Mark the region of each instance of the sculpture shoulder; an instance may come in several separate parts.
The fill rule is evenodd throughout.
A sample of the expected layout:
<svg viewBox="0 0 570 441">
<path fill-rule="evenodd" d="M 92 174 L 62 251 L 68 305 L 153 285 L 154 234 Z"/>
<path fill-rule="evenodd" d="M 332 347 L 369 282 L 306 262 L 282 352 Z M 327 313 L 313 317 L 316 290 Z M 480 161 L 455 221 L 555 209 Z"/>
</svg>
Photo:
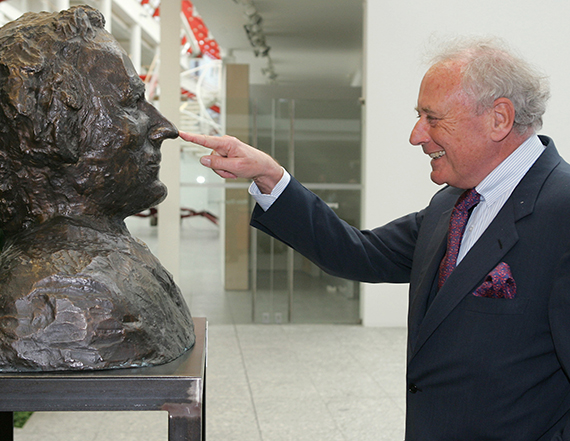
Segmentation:
<svg viewBox="0 0 570 441">
<path fill-rule="evenodd" d="M 48 246 L 13 243 L 2 251 L 0 261 L 0 346 L 11 349 L 0 352 L 0 370 L 43 370 L 108 368 L 123 365 L 139 365 L 161 363 L 172 359 L 191 346 L 194 340 L 192 319 L 180 291 L 169 274 L 147 248 L 129 236 L 114 239 L 114 243 L 105 241 L 86 247 L 78 246 L 77 241 L 60 241 L 64 246 Z"/>
<path fill-rule="evenodd" d="M 48 243 L 40 241 L 16 241 L 5 248 L 0 255 L 0 288 L 3 300 L 21 298 L 40 288 L 44 292 L 50 291 L 54 294 L 79 290 L 83 292 L 98 293 L 103 297 L 109 296 L 140 295 L 141 291 L 163 293 L 179 290 L 171 276 L 145 245 L 130 236 L 107 238 L 86 243 L 82 240 L 55 240 Z"/>
</svg>

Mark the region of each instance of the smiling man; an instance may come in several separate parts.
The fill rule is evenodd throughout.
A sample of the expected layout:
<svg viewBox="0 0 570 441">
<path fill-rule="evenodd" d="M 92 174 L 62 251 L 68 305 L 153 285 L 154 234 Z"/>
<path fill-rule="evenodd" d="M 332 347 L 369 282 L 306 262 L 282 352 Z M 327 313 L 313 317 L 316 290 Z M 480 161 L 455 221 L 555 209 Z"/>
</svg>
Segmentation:
<svg viewBox="0 0 570 441">
<path fill-rule="evenodd" d="M 529 88 L 528 99 L 540 102 L 539 114 L 532 124 L 518 124 L 522 109 L 514 109 L 516 105 L 528 98 L 520 95 L 520 90 L 505 91 L 491 103 L 482 103 L 483 98 L 496 91 L 478 91 L 475 86 L 491 82 L 491 78 L 477 78 L 477 85 L 469 84 L 467 78 L 474 76 L 492 75 L 492 71 L 484 70 L 482 64 L 473 62 L 474 52 L 453 55 L 436 64 L 426 73 L 420 87 L 417 109 L 419 120 L 412 131 L 409 141 L 414 145 L 421 145 L 425 153 L 432 157 L 432 170 L 431 179 L 438 184 L 446 184 L 463 189 L 474 188 L 541 126 L 541 118 L 548 94 L 529 67 L 522 64 L 507 53 L 495 53 L 497 66 L 519 68 L 517 73 L 527 84 L 521 82 L 520 86 Z M 500 57 L 509 57 L 508 63 Z M 512 82 L 516 78 L 513 71 Z"/>
<path fill-rule="evenodd" d="M 75 7 L 60 13 L 30 13 L 0 28 L 0 228 L 7 237 L 0 255 L 0 371 L 39 371 L 101 369 L 161 364 L 177 358 L 194 344 L 193 322 L 179 289 L 170 275 L 144 244 L 130 236 L 124 222 L 126 217 L 158 203 L 166 197 L 166 187 L 157 179 L 163 139 L 176 138 L 178 131 L 144 97 L 144 85 L 121 46 L 104 28 L 103 15 L 89 7 Z"/>
<path fill-rule="evenodd" d="M 410 142 L 414 145 L 421 145 L 425 153 L 430 156 L 432 169 L 431 179 L 437 184 L 446 184 L 465 189 L 474 187 L 519 146 L 532 133 L 530 129 L 521 134 L 511 129 L 514 116 L 513 104 L 504 97 L 494 102 L 492 107 L 478 113 L 474 99 L 462 88 L 462 63 L 458 61 L 451 61 L 434 67 L 425 75 L 420 88 L 417 110 L 419 119 L 410 136 Z"/>
<path fill-rule="evenodd" d="M 183 138 L 215 150 L 201 160 L 223 177 L 244 177 L 254 180 L 250 191 L 258 203 L 254 210 L 251 224 L 288 244 L 333 275 L 368 282 L 409 283 L 406 441 L 503 441 L 570 440 L 570 275 L 570 167 L 559 155 L 552 140 L 538 134 L 549 93 L 544 77 L 496 41 L 472 40 L 452 44 L 436 58 L 421 83 L 417 106 L 419 119 L 410 136 L 410 143 L 421 146 L 432 162 L 431 180 L 444 185 L 426 208 L 372 230 L 358 230 L 339 219 L 327 205 L 287 173 L 271 158 L 231 137 L 215 138 L 180 133 Z"/>
</svg>

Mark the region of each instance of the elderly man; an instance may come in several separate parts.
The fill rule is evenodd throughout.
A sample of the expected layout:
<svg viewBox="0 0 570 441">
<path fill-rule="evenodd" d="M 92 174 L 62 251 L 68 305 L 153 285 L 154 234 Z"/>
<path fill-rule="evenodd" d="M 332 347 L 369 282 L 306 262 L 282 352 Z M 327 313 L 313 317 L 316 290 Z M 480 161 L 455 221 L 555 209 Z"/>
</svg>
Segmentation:
<svg viewBox="0 0 570 441">
<path fill-rule="evenodd" d="M 344 223 L 320 199 L 304 188 L 268 156 L 231 138 L 210 138 L 181 133 L 182 138 L 213 148 L 215 152 L 201 161 L 224 177 L 245 177 L 253 179 L 252 193 L 258 202 L 253 214 L 252 225 L 282 240 L 334 275 L 369 282 L 410 282 L 408 345 L 406 441 L 569 440 L 570 374 L 570 246 L 570 166 L 561 159 L 551 139 L 538 135 L 549 93 L 542 77 L 496 42 L 476 41 L 453 46 L 439 56 L 422 80 L 417 104 L 418 120 L 409 139 L 431 158 L 432 181 L 447 185 L 434 196 L 428 207 L 373 230 L 360 231 Z"/>
<path fill-rule="evenodd" d="M 181 294 L 170 275 L 144 245 L 130 235 L 124 223 L 124 218 L 160 202 L 166 195 L 166 188 L 158 179 L 161 143 L 164 139 L 178 136 L 175 127 L 144 99 L 144 85 L 118 42 L 104 30 L 104 16 L 89 7 L 77 7 L 60 13 L 27 14 L 0 29 L 0 228 L 7 236 L 0 257 L 0 371 L 38 371 L 127 367 L 165 363 L 178 357 L 194 343 L 193 323 Z"/>
</svg>

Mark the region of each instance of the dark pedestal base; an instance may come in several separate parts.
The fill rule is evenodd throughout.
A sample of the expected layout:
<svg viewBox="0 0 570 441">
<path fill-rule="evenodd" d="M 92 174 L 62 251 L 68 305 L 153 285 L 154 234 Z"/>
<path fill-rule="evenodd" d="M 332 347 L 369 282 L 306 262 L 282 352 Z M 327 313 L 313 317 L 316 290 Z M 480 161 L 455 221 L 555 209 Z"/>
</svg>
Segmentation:
<svg viewBox="0 0 570 441">
<path fill-rule="evenodd" d="M 13 411 L 90 411 L 161 410 L 169 412 L 169 441 L 205 441 L 205 416 L 207 333 L 207 322 L 205 318 L 194 318 L 196 342 L 193 348 L 173 362 L 159 366 L 131 369 L 119 369 L 100 371 L 93 371 L 46 373 L 0 373 L 0 441 L 13 441 Z"/>
</svg>

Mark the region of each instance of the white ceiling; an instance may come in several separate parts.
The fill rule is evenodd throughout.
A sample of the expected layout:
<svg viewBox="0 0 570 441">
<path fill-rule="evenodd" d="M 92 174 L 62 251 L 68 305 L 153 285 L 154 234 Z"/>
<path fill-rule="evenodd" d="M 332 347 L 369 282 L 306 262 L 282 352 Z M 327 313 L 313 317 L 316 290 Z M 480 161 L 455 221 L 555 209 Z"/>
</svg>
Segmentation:
<svg viewBox="0 0 570 441">
<path fill-rule="evenodd" d="M 262 25 L 267 45 L 271 47 L 270 54 L 279 85 L 294 86 L 300 85 L 305 86 L 336 87 L 360 85 L 362 58 L 362 38 L 363 8 L 361 0 L 253 0 L 253 4 L 263 19 Z M 231 57 L 234 62 L 250 64 L 250 84 L 266 84 L 268 80 L 261 71 L 267 64 L 267 59 L 255 56 L 244 29 L 247 19 L 244 13 L 244 6 L 234 0 L 192 0 L 197 11 L 225 53 Z"/>
</svg>

